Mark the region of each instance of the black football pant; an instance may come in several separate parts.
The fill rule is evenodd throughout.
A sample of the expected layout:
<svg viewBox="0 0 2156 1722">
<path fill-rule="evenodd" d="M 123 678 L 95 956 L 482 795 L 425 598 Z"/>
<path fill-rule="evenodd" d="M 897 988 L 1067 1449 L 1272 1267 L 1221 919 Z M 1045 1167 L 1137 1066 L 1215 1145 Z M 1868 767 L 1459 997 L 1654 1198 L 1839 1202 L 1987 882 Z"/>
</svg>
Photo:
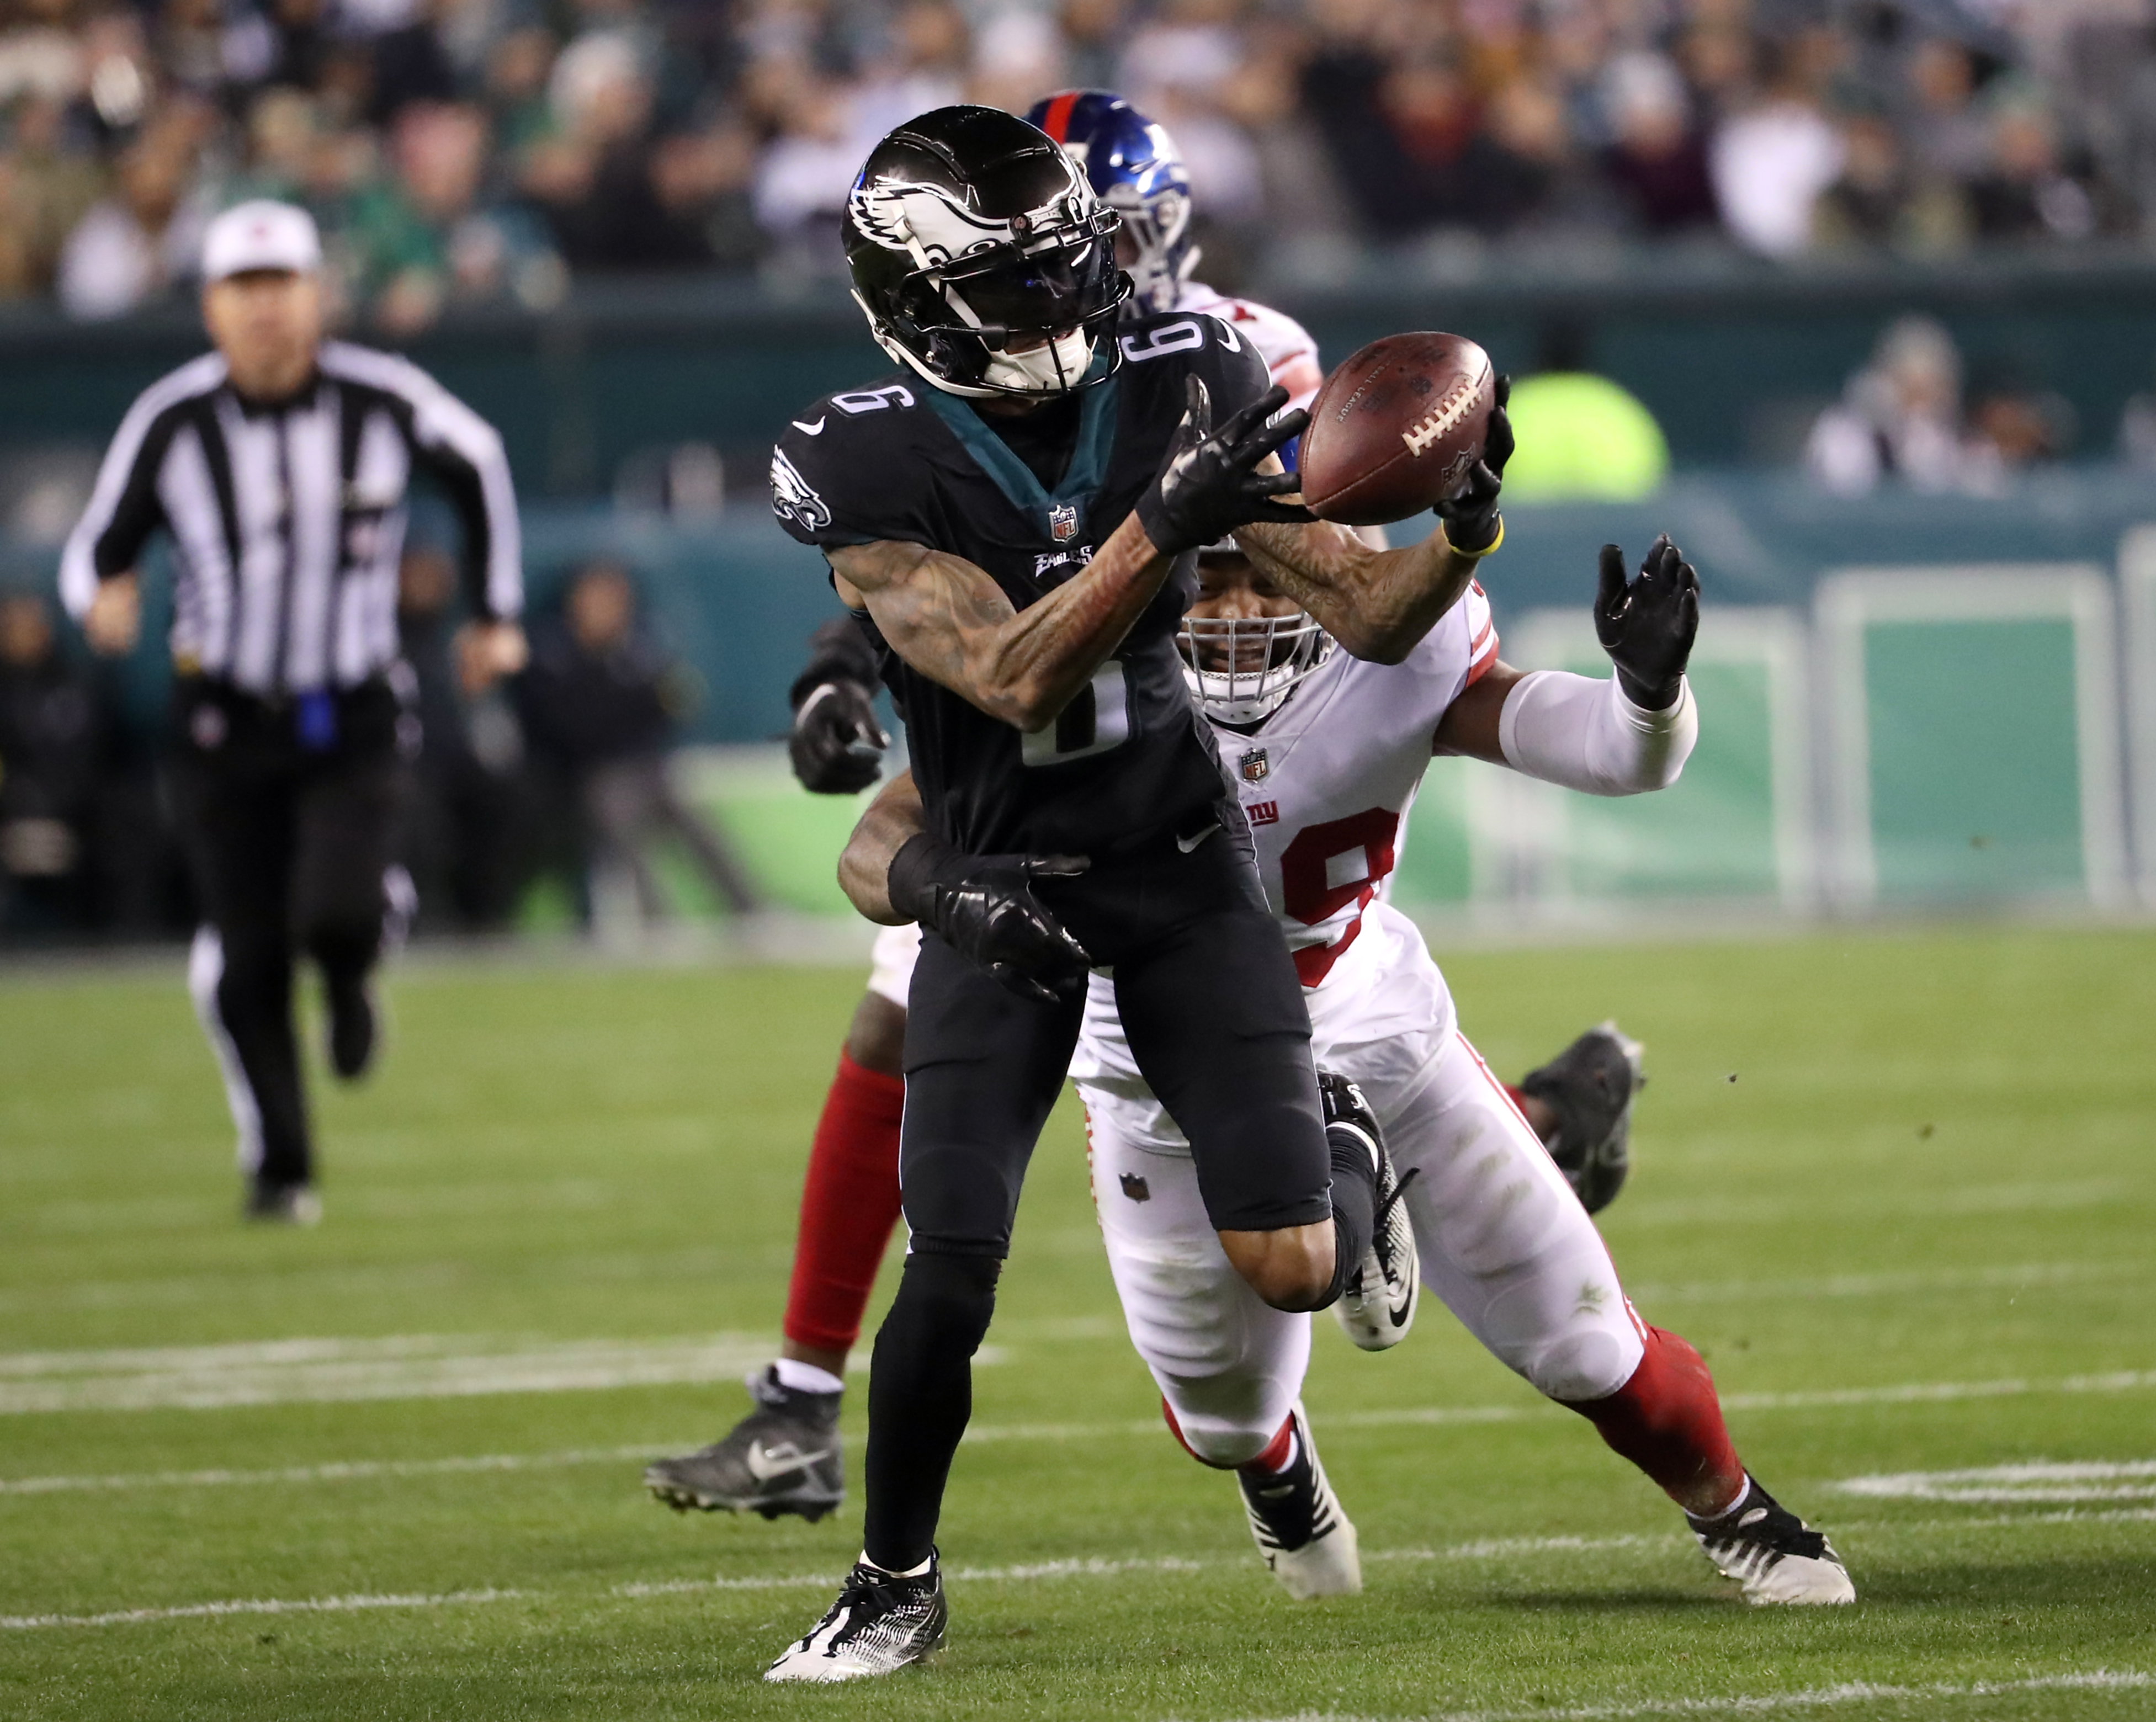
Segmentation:
<svg viewBox="0 0 2156 1722">
<path fill-rule="evenodd" d="M 264 701 L 204 678 L 183 678 L 175 690 L 174 798 L 203 917 L 190 966 L 191 991 L 220 1059 L 247 1168 L 264 1184 L 304 1183 L 314 1171 L 294 1015 L 293 971 L 299 956 L 313 956 L 329 988 L 360 985 L 380 955 L 391 905 L 386 882 L 411 798 L 408 749 L 399 746 L 400 705 L 380 680 L 336 694 L 331 719 L 305 733 L 293 703 Z"/>
<path fill-rule="evenodd" d="M 910 993 L 900 1174 L 911 1244 L 897 1298 L 875 1341 L 870 1384 L 865 1547 L 871 1561 L 895 1571 L 918 1566 L 932 1547 L 949 1465 L 970 1413 L 970 1361 L 986 1331 L 1030 1152 L 1062 1085 L 1080 1031 L 1084 1003 L 1040 1004 L 1012 993 L 931 934 L 924 937 Z M 1276 920 L 1267 910 L 1240 817 L 1185 854 L 1167 837 L 1154 851 L 1068 879 L 1037 882 L 1038 894 L 1112 978 L 1123 1025 L 1140 1070 L 1189 1141 L 1208 1213 L 1218 1230 L 1272 1230 L 1322 1222 L 1332 1214 L 1327 1146 L 1309 1052 L 1310 1026 L 1299 982 Z"/>
</svg>

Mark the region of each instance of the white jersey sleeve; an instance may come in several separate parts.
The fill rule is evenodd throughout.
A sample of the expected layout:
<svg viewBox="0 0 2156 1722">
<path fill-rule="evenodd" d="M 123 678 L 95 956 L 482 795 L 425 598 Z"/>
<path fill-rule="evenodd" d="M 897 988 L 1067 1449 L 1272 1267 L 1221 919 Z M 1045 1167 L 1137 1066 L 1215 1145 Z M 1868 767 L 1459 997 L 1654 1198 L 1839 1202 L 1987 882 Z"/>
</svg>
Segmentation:
<svg viewBox="0 0 2156 1722">
<path fill-rule="evenodd" d="M 1325 378 L 1315 341 L 1298 321 L 1281 312 L 1252 301 L 1223 295 L 1201 283 L 1187 283 L 1175 309 L 1206 313 L 1229 324 L 1265 361 L 1273 382 L 1288 390 L 1290 408 L 1308 407 Z"/>
</svg>

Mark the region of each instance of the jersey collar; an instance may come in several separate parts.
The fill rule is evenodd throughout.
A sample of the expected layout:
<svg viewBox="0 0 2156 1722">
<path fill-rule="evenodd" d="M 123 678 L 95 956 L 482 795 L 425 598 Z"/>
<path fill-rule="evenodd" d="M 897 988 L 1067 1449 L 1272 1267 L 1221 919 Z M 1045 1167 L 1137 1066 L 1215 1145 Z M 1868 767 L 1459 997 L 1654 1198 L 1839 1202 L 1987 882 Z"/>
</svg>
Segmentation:
<svg viewBox="0 0 2156 1722">
<path fill-rule="evenodd" d="M 964 401 L 935 390 L 927 392 L 927 402 L 1015 509 L 1055 542 L 1075 539 L 1083 529 L 1085 513 L 1106 477 L 1116 428 L 1118 380 L 1112 376 L 1083 390 L 1077 440 L 1064 476 L 1052 492 L 1044 488 L 1032 471 Z"/>
</svg>

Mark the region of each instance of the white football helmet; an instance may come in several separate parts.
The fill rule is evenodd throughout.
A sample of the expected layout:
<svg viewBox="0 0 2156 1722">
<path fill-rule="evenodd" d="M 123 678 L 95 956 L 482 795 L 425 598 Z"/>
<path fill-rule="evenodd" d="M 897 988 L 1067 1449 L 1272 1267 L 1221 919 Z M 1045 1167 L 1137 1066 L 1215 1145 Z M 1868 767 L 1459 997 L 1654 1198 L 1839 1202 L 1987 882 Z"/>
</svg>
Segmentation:
<svg viewBox="0 0 2156 1722">
<path fill-rule="evenodd" d="M 1231 726 L 1260 723 L 1281 706 L 1300 684 L 1328 659 L 1337 643 L 1312 615 L 1300 610 L 1284 617 L 1183 618 L 1177 637 L 1191 692 L 1208 717 Z M 1204 547 L 1199 553 L 1201 560 L 1244 554 L 1230 538 Z"/>
</svg>

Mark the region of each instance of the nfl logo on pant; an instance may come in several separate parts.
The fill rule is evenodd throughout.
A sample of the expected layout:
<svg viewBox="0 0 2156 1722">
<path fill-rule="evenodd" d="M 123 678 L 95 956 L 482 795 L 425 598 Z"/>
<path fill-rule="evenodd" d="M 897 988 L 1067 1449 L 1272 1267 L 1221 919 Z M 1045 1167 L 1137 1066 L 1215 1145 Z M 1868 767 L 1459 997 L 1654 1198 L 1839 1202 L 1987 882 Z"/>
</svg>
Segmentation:
<svg viewBox="0 0 2156 1722">
<path fill-rule="evenodd" d="M 1068 542 L 1076 536 L 1079 522 L 1076 505 L 1070 504 L 1057 504 L 1050 506 L 1048 512 L 1049 525 L 1053 540 L 1059 544 Z"/>
</svg>

